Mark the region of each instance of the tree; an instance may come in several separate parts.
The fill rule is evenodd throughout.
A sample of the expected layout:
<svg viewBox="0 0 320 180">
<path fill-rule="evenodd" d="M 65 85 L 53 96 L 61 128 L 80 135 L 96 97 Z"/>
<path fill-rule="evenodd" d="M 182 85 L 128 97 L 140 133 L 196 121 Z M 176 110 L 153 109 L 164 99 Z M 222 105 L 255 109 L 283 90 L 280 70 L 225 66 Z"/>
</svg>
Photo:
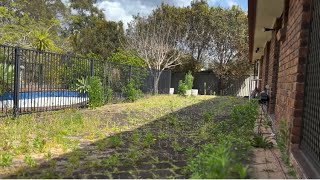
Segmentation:
<svg viewBox="0 0 320 180">
<path fill-rule="evenodd" d="M 70 7 L 78 13 L 71 15 L 70 20 L 69 30 L 71 43 L 75 52 L 81 54 L 96 54 L 100 56 L 104 59 L 106 59 L 121 46 L 121 42 L 123 41 L 124 37 L 124 33 L 123 26 L 122 22 L 107 21 L 104 16 L 103 12 L 94 6 L 95 0 L 72 0 Z"/>
<path fill-rule="evenodd" d="M 141 57 L 139 57 L 137 53 L 131 50 L 125 50 L 121 48 L 119 48 L 117 52 L 112 53 L 110 59 L 109 57 L 109 61 L 118 63 L 128 65 L 138 66 L 141 67 L 145 67 L 146 65 L 144 61 Z"/>
<path fill-rule="evenodd" d="M 223 90 L 224 86 L 228 80 L 241 76 L 245 75 L 249 72 L 250 68 L 249 63 L 247 63 L 248 47 L 248 43 L 247 20 L 246 13 L 242 11 L 239 7 L 235 6 L 231 8 L 225 9 L 218 7 L 212 7 L 212 19 L 215 23 L 215 27 L 213 29 L 212 41 L 210 41 L 209 46 L 209 50 L 208 55 L 210 62 L 210 64 L 219 78 L 219 82 L 218 84 L 219 90 Z"/>
<path fill-rule="evenodd" d="M 180 35 L 178 30 L 174 30 L 170 24 L 165 23 L 162 18 L 158 19 L 151 16 L 147 18 L 137 16 L 130 24 L 127 33 L 128 43 L 128 48 L 137 52 L 140 57 L 144 60 L 147 66 L 153 74 L 154 78 L 154 93 L 157 94 L 158 92 L 158 83 L 161 75 L 164 70 L 172 68 L 180 64 L 180 58 L 182 55 L 181 51 L 179 51 L 179 39 Z"/>
</svg>

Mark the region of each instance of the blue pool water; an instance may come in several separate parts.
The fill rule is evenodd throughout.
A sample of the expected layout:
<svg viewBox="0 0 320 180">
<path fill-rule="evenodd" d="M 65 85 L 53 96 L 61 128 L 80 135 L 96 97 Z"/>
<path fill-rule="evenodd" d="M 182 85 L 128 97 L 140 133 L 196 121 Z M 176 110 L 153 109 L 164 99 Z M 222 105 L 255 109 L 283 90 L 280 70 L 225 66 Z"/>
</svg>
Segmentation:
<svg viewBox="0 0 320 180">
<path fill-rule="evenodd" d="M 38 91 L 24 92 L 20 92 L 19 95 L 19 99 L 31 99 L 35 98 L 52 97 L 70 97 L 87 98 L 89 94 L 85 93 L 81 93 L 76 91 L 60 90 L 53 90 L 51 91 Z M 8 93 L 3 93 L 0 97 L 0 101 L 9 100 L 13 100 L 13 92 L 6 92 Z"/>
</svg>

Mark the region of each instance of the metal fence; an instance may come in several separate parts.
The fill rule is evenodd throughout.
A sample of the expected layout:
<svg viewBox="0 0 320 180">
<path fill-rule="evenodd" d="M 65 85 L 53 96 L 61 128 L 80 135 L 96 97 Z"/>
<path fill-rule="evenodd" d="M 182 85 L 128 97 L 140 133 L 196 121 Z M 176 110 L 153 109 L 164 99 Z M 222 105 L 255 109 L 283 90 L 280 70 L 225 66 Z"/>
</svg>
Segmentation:
<svg viewBox="0 0 320 180">
<path fill-rule="evenodd" d="M 123 89 L 131 79 L 135 81 L 143 93 L 154 93 L 155 74 L 159 72 L 155 70 L 149 70 L 148 68 L 138 67 L 108 62 L 96 59 L 90 59 L 64 54 L 59 54 L 2 45 L 0 45 L 0 116 L 7 116 L 35 112 L 47 111 L 69 107 L 83 107 L 87 105 L 89 98 L 87 93 L 79 92 L 76 86 L 78 79 L 85 78 L 95 75 L 102 80 L 105 96 L 108 88 L 113 89 L 113 95 L 115 99 L 124 97 Z M 158 93 L 168 93 L 170 87 L 171 71 L 164 71 L 160 78 L 158 89 Z"/>
</svg>

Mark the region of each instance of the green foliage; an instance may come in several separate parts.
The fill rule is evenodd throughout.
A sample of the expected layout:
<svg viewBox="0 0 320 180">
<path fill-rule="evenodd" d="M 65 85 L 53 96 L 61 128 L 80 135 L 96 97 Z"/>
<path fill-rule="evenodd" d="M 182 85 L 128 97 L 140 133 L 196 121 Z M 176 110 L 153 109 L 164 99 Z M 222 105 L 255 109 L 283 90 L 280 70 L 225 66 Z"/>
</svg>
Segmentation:
<svg viewBox="0 0 320 180">
<path fill-rule="evenodd" d="M 179 81 L 178 90 L 178 94 L 181 96 L 185 96 L 187 88 L 186 84 L 181 80 Z"/>
<path fill-rule="evenodd" d="M 119 136 L 113 136 L 109 138 L 108 141 L 109 145 L 112 147 L 116 148 L 124 144 L 123 143 L 123 142 L 121 137 Z"/>
<path fill-rule="evenodd" d="M 214 114 L 213 113 L 209 111 L 205 111 L 203 114 L 203 118 L 205 122 L 209 122 L 213 120 Z"/>
<path fill-rule="evenodd" d="M 29 155 L 26 155 L 24 159 L 24 161 L 28 166 L 33 167 L 37 164 L 36 163 L 34 159 Z"/>
<path fill-rule="evenodd" d="M 188 90 L 192 89 L 193 85 L 193 83 L 194 77 L 193 77 L 191 72 L 189 71 L 185 76 L 185 81 L 184 82 L 187 88 L 187 90 Z"/>
<path fill-rule="evenodd" d="M 13 83 L 14 83 L 14 67 L 13 65 L 3 64 L 0 63 L 0 95 L 5 92 L 8 91 L 10 91 Z"/>
<path fill-rule="evenodd" d="M 136 66 L 141 67 L 145 66 L 145 63 L 143 59 L 139 57 L 137 53 L 133 51 L 127 50 L 125 50 L 121 48 L 119 48 L 117 52 L 112 53 L 110 58 L 108 59 L 109 61 L 118 63 L 128 65 Z"/>
<path fill-rule="evenodd" d="M 142 94 L 141 90 L 137 88 L 137 86 L 133 80 L 130 80 L 126 86 L 127 87 L 124 87 L 123 91 L 126 96 L 126 99 L 131 102 L 133 102 L 139 99 L 142 95 Z"/>
<path fill-rule="evenodd" d="M 106 90 L 105 95 L 105 103 L 109 103 L 112 102 L 113 95 L 113 91 L 109 86 Z"/>
<path fill-rule="evenodd" d="M 45 145 L 45 140 L 38 136 L 33 140 L 33 147 L 40 152 L 43 152 Z"/>
<path fill-rule="evenodd" d="M 151 146 L 152 145 L 153 145 L 156 140 L 154 136 L 151 132 L 147 132 L 143 140 L 143 143 L 144 147 L 150 148 Z"/>
<path fill-rule="evenodd" d="M 89 107 L 93 108 L 102 106 L 103 104 L 103 87 L 100 78 L 95 76 L 92 76 L 91 78 L 90 76 L 88 89 L 89 95 Z"/>
<path fill-rule="evenodd" d="M 50 34 L 48 30 L 46 29 L 37 29 L 32 32 L 32 42 L 33 46 L 37 48 L 37 50 L 42 51 L 46 50 L 50 50 L 55 46 L 53 40 L 50 39 Z"/>
<path fill-rule="evenodd" d="M 210 133 L 210 136 L 215 137 L 215 144 L 208 144 L 204 145 L 196 157 L 189 159 L 188 164 L 188 169 L 192 174 L 192 178 L 204 178 L 208 179 L 215 178 L 220 178 L 224 179 L 229 178 L 247 178 L 247 167 L 239 163 L 247 158 L 250 150 L 253 131 L 256 119 L 258 116 L 258 105 L 256 101 L 249 101 L 249 102 L 239 105 L 234 106 L 231 112 L 231 119 L 218 122 L 207 121 L 207 125 L 205 127 L 205 133 Z M 208 118 L 210 117 L 208 112 Z"/>
<path fill-rule="evenodd" d="M 117 166 L 120 162 L 119 158 L 119 154 L 114 154 L 102 160 L 102 164 L 106 167 L 113 167 Z"/>
<path fill-rule="evenodd" d="M 0 167 L 7 167 L 11 165 L 12 163 L 12 155 L 10 153 L 4 152 L 6 153 L 1 153 L 0 156 Z"/>
<path fill-rule="evenodd" d="M 252 140 L 252 146 L 258 148 L 262 148 L 269 149 L 273 147 L 273 143 L 266 137 L 265 137 L 261 134 L 255 134 Z"/>
<path fill-rule="evenodd" d="M 81 79 L 77 79 L 76 87 L 77 88 L 75 89 L 81 93 L 86 93 L 88 92 L 90 87 L 89 85 L 89 81 L 88 77 L 82 77 Z"/>
<path fill-rule="evenodd" d="M 279 132 L 277 134 L 277 144 L 279 149 L 280 149 L 282 156 L 283 161 L 287 164 L 289 165 L 288 141 L 289 141 L 289 131 L 287 123 L 285 119 L 281 119 L 280 121 L 279 128 Z"/>
<path fill-rule="evenodd" d="M 197 155 L 195 159 L 188 164 L 188 168 L 192 173 L 192 178 L 199 179 L 218 179 L 235 178 L 234 174 L 238 172 L 238 168 L 243 166 L 237 163 L 236 156 L 237 154 L 232 151 L 232 147 L 230 143 L 226 142 L 223 142 L 216 146 L 210 144 L 203 146 L 202 151 Z M 245 168 L 241 168 L 241 177 L 246 176 L 245 172 L 242 171 Z"/>
</svg>

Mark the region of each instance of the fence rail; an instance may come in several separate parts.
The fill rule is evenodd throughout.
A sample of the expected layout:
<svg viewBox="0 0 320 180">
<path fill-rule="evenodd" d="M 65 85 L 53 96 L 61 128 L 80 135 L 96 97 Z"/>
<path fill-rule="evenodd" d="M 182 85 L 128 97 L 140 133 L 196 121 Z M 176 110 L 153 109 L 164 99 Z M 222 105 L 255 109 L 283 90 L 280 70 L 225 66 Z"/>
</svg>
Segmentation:
<svg viewBox="0 0 320 180">
<path fill-rule="evenodd" d="M 135 80 L 142 92 L 146 93 L 150 93 L 154 92 L 155 73 L 158 71 L 145 68 L 126 65 L 103 61 L 98 59 L 86 58 L 64 54 L 59 54 L 3 45 L 0 45 L 0 116 L 8 116 L 34 112 L 47 111 L 69 107 L 83 107 L 87 105 L 89 98 L 87 93 L 82 93 L 76 90 L 76 86 L 78 79 L 85 78 L 95 75 L 101 79 L 103 84 L 105 97 L 108 88 L 112 89 L 114 97 L 123 98 L 123 89 L 130 80 Z M 168 93 L 170 86 L 168 79 L 171 75 L 171 71 L 164 71 L 160 79 L 158 89 L 159 93 Z"/>
</svg>

